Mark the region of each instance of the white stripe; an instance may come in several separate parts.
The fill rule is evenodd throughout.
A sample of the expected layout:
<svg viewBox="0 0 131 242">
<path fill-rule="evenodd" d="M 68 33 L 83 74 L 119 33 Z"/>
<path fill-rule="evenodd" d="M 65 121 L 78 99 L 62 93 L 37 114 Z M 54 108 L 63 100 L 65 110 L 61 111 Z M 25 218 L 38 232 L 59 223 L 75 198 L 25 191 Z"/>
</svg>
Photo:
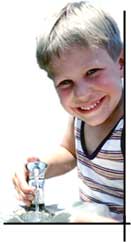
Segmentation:
<svg viewBox="0 0 131 242">
<path fill-rule="evenodd" d="M 107 140 L 104 145 L 103 144 L 102 150 L 117 151 L 121 151 L 121 141 L 119 140 Z"/>
<path fill-rule="evenodd" d="M 114 188 L 123 189 L 123 180 L 111 180 L 100 175 L 88 167 L 87 167 L 84 165 L 80 163 L 78 163 L 78 166 L 80 170 L 83 175 L 84 176 L 88 178 L 88 177 L 93 180 L 103 185 L 110 186 Z"/>
<path fill-rule="evenodd" d="M 80 129 L 81 127 L 81 125 L 82 121 L 80 119 L 76 118 L 75 119 L 75 127 Z"/>
<path fill-rule="evenodd" d="M 78 182 L 80 189 L 84 192 L 85 196 L 86 194 L 91 197 L 96 199 L 102 202 L 111 203 L 118 205 L 123 205 L 123 199 L 117 198 L 111 195 L 109 195 L 99 192 L 92 190 L 86 185 L 83 183 L 81 179 L 80 178 Z"/>
<path fill-rule="evenodd" d="M 115 129 L 115 130 L 119 130 L 123 128 L 124 124 L 124 120 L 122 118 L 119 123 L 117 125 Z"/>
<path fill-rule="evenodd" d="M 114 161 L 107 160 L 107 159 L 96 158 L 94 159 L 91 161 L 89 161 L 101 167 L 110 169 L 111 168 L 113 170 L 119 171 L 123 171 L 123 163 L 122 162 Z"/>
<path fill-rule="evenodd" d="M 81 144 L 81 143 L 78 139 L 77 141 L 77 146 L 76 144 L 77 149 L 81 151 L 83 154 L 83 150 Z"/>
</svg>

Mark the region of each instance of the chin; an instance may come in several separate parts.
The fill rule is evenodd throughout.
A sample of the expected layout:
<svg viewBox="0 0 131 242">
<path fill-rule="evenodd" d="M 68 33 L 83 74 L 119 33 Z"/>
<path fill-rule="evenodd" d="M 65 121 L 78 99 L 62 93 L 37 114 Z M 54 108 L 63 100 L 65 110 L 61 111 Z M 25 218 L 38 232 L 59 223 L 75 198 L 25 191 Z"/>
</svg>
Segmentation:
<svg viewBox="0 0 131 242">
<path fill-rule="evenodd" d="M 107 117 L 108 116 L 104 117 L 106 116 L 94 119 L 90 120 L 92 119 L 88 120 L 90 119 L 82 119 L 87 125 L 88 123 L 88 125 L 93 127 L 94 126 L 98 126 L 105 123 L 106 121 L 107 119 L 108 121 L 109 116 Z"/>
</svg>

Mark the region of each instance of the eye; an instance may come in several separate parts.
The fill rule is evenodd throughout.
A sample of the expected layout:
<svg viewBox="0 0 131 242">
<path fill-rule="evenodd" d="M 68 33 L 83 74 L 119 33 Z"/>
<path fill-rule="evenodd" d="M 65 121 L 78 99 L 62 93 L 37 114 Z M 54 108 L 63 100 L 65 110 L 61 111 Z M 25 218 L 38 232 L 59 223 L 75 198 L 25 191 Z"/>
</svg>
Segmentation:
<svg viewBox="0 0 131 242">
<path fill-rule="evenodd" d="M 73 83 L 73 81 L 71 80 L 65 80 L 61 81 L 57 86 L 56 84 L 56 88 L 60 88 L 58 87 L 65 89 L 63 88 L 67 88 L 70 87 Z"/>
<path fill-rule="evenodd" d="M 93 68 L 95 69 L 91 69 L 86 72 L 86 76 L 92 76 L 93 75 L 101 69 L 98 68 Z"/>
</svg>

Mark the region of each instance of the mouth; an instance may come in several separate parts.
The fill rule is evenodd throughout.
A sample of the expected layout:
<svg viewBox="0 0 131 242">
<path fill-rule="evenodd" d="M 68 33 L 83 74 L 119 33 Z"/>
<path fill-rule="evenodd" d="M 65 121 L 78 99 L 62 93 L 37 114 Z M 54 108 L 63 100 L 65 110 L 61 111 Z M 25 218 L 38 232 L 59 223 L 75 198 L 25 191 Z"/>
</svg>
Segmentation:
<svg viewBox="0 0 131 242">
<path fill-rule="evenodd" d="M 93 102 L 90 104 L 84 104 L 76 108 L 77 111 L 83 113 L 89 113 L 94 111 L 98 109 L 101 105 L 105 99 L 106 97 L 105 96 L 99 99 L 94 102 Z"/>
</svg>

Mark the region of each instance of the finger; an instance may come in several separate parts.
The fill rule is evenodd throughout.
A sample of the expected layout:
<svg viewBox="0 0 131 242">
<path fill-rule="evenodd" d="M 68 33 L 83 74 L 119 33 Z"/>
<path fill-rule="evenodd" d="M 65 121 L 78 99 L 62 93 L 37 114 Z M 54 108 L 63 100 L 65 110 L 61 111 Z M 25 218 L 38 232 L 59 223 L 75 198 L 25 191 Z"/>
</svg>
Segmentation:
<svg viewBox="0 0 131 242">
<path fill-rule="evenodd" d="M 18 167 L 17 166 L 17 170 L 12 179 L 13 183 L 18 194 L 18 196 L 21 200 L 32 201 L 35 193 L 35 188 L 30 186 L 29 185 L 27 181 L 28 177 L 28 171 L 26 167 L 26 166 L 28 162 L 32 162 L 38 160 L 38 158 L 34 157 L 32 157 L 27 159 L 26 163 L 20 163 Z"/>
<path fill-rule="evenodd" d="M 17 189 L 14 191 L 16 191 L 15 195 L 16 199 L 23 202 L 28 206 L 30 206 L 32 202 L 34 199 L 34 195 L 31 194 L 33 193 L 29 194 L 31 193 L 26 194 L 21 191 Z"/>
<path fill-rule="evenodd" d="M 25 180 L 19 179 L 20 180 L 16 179 L 16 187 L 17 191 L 19 191 L 24 194 L 28 196 L 28 194 L 30 194 L 34 196 L 35 192 L 35 188 L 31 186 L 29 186 L 29 185 Z"/>
<path fill-rule="evenodd" d="M 17 196 L 22 200 L 27 200 L 31 202 L 33 201 L 35 196 L 33 195 L 35 194 L 29 193 L 23 193 L 22 191 L 18 190 L 17 192 Z"/>
<path fill-rule="evenodd" d="M 28 158 L 27 159 L 27 163 L 32 162 L 39 161 L 41 160 L 37 157 L 30 157 Z"/>
<path fill-rule="evenodd" d="M 16 199 L 20 201 L 21 202 L 22 200 L 22 203 L 26 204 L 24 205 L 30 207 L 32 203 L 33 202 L 25 198 L 24 200 L 22 196 L 21 195 L 21 194 L 17 194 Z"/>
<path fill-rule="evenodd" d="M 27 174 L 26 176 L 26 171 L 22 172 L 24 171 L 22 171 L 15 173 L 15 174 L 13 178 L 13 183 L 15 187 L 15 189 L 19 192 L 21 191 L 26 194 L 30 193 L 34 194 L 34 190 L 35 190 L 33 187 L 29 186 L 29 185 L 26 180 Z"/>
</svg>

